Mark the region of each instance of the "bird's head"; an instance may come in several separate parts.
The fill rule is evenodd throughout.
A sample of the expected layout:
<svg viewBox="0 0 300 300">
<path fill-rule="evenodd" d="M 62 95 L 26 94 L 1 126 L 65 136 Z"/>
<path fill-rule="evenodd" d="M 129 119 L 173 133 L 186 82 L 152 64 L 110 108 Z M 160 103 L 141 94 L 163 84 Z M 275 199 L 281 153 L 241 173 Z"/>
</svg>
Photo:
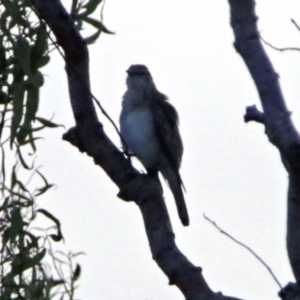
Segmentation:
<svg viewBox="0 0 300 300">
<path fill-rule="evenodd" d="M 148 69 L 145 65 L 137 64 L 135 65 L 131 65 L 127 71 L 128 75 L 126 81 L 126 83 L 128 88 L 147 92 L 147 91 L 151 91 L 155 86 L 151 75 Z"/>
</svg>

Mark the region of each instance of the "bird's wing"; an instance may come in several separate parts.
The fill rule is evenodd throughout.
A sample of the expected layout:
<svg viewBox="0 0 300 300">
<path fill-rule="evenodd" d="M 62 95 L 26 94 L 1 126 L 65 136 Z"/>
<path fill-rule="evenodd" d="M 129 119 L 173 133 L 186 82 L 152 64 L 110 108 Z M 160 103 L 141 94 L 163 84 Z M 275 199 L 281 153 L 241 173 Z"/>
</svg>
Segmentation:
<svg viewBox="0 0 300 300">
<path fill-rule="evenodd" d="M 183 152 L 183 146 L 179 131 L 178 124 L 178 115 L 174 107 L 167 101 L 167 98 L 164 94 L 160 93 L 149 103 L 151 103 L 153 114 L 154 125 L 156 136 L 157 136 L 162 149 L 166 156 L 169 160 L 171 167 L 177 170 L 179 169 Z"/>
</svg>

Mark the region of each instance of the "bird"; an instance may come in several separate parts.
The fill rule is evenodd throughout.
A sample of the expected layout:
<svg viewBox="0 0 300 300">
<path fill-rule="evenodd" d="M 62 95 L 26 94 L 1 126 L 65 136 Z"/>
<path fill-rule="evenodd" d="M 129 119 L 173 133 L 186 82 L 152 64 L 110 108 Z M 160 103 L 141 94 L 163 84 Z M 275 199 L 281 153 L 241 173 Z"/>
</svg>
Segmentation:
<svg viewBox="0 0 300 300">
<path fill-rule="evenodd" d="M 189 226 L 189 218 L 184 196 L 183 192 L 184 186 L 179 171 L 182 159 L 183 151 L 183 145 L 179 130 L 179 117 L 177 112 L 173 105 L 171 105 L 166 95 L 158 91 L 151 75 L 147 67 L 141 64 L 135 64 L 128 67 L 126 81 L 127 89 L 122 99 L 122 108 L 120 116 L 120 133 L 123 140 L 123 147 L 140 160 L 149 175 L 157 175 L 159 171 L 168 184 L 174 197 L 179 217 L 184 226 Z"/>
</svg>

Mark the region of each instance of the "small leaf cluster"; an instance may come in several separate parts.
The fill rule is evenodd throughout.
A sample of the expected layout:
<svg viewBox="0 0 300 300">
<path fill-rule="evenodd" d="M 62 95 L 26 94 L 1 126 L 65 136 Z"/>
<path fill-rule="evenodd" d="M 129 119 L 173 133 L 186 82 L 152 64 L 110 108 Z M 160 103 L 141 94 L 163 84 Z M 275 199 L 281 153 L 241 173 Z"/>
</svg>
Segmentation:
<svg viewBox="0 0 300 300">
<path fill-rule="evenodd" d="M 52 241 L 58 242 L 63 239 L 59 221 L 50 213 L 45 209 L 30 210 L 32 204 L 15 196 L 13 197 L 7 197 L 0 208 L 1 218 L 0 232 L 2 236 L 1 255 L 0 265 L 1 269 L 1 279 L 0 300 L 21 299 L 49 300 L 54 298 L 61 299 L 73 299 L 75 288 L 76 290 L 75 282 L 79 278 L 81 269 L 78 263 L 74 268 L 72 259 L 79 254 L 65 254 L 59 251 L 60 257 L 53 253 L 52 246 Z M 36 214 L 41 214 L 55 223 L 56 234 L 37 235 L 30 229 L 30 225 L 38 215 Z M 45 262 L 47 254 L 51 258 L 56 274 L 55 278 L 50 268 Z M 68 266 L 70 275 L 67 279 L 62 268 L 63 263 Z M 24 207 L 27 207 L 27 215 L 24 215 Z"/>
<path fill-rule="evenodd" d="M 38 112 L 40 88 L 44 82 L 43 75 L 40 70 L 43 67 L 49 62 L 50 58 L 48 48 L 49 33 L 43 23 L 36 18 L 31 10 L 27 5 L 27 1 L 19 0 L 2 0 L 0 8 L 0 102 L 3 106 L 0 127 L 0 134 L 1 136 L 5 123 L 5 118 L 9 117 L 11 122 L 10 129 L 10 142 L 11 148 L 15 141 L 19 145 L 30 143 L 35 152 L 35 140 L 33 133 L 41 130 L 46 126 L 43 119 L 35 117 Z M 32 126 L 35 121 L 40 122 L 40 126 Z M 6 115 L 11 112 L 11 116 Z"/>
<path fill-rule="evenodd" d="M 76 23 L 78 30 L 83 30 L 84 28 L 84 23 L 91 25 L 92 27 L 96 29 L 95 33 L 94 33 L 88 37 L 84 38 L 87 44 L 91 44 L 95 42 L 99 37 L 102 31 L 103 32 L 107 34 L 114 34 L 114 33 L 106 28 L 102 21 L 102 12 L 100 20 L 96 19 L 90 16 L 95 12 L 95 10 L 105 1 L 101 0 L 90 0 L 88 1 L 74 1 L 72 2 L 77 4 L 72 7 L 71 15 Z"/>
</svg>

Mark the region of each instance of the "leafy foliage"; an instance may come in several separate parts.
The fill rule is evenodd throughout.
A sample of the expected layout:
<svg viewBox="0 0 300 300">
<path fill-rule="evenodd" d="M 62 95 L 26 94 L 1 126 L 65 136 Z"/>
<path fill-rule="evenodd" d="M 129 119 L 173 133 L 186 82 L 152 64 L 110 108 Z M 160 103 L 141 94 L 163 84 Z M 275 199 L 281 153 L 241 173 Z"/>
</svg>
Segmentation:
<svg viewBox="0 0 300 300">
<path fill-rule="evenodd" d="M 34 157 L 22 153 L 31 150 L 32 154 L 36 152 L 36 133 L 47 127 L 53 128 L 59 126 L 52 122 L 37 116 L 39 101 L 39 93 L 44 81 L 40 69 L 49 62 L 49 31 L 34 15 L 26 1 L 12 0 L 2 0 L 0 7 L 0 109 L 1 113 L 0 122 L 1 174 L 0 189 L 1 193 L 0 212 L 2 245 L 0 251 L 0 270 L 1 278 L 0 299 L 50 299 L 56 296 L 72 299 L 75 288 L 75 281 L 78 277 L 78 267 L 73 267 L 70 254 L 59 260 L 51 248 L 53 241 L 58 242 L 62 240 L 62 235 L 59 221 L 48 212 L 42 209 L 36 210 L 36 199 L 52 187 L 43 174 L 34 167 Z M 48 230 L 42 230 L 42 234 L 36 234 L 31 226 L 39 213 L 54 222 L 57 233 L 48 234 Z M 30 180 L 24 183 L 24 178 L 39 177 L 39 187 L 32 187 Z M 66 279 L 61 269 L 61 263 L 69 266 L 70 277 Z M 51 261 L 56 271 L 54 275 L 49 266 Z M 10 176 L 6 175 L 10 169 Z"/>
<path fill-rule="evenodd" d="M 82 1 L 76 2 L 78 1 L 73 1 L 73 3 L 77 3 L 72 9 L 71 15 L 72 15 L 74 20 L 76 23 L 78 30 L 83 30 L 84 28 L 84 23 L 85 23 L 92 26 L 92 27 L 96 29 L 96 32 L 89 36 L 85 38 L 85 40 L 87 44 L 91 44 L 95 42 L 98 38 L 100 36 L 101 32 L 103 32 L 107 34 L 114 34 L 114 33 L 106 28 L 102 21 L 103 18 L 101 10 L 101 20 L 98 20 L 92 17 L 91 16 L 100 5 L 104 3 L 104 1 L 102 0 L 92 0 L 88 1 Z M 102 6 L 102 10 L 103 8 L 105 6 Z"/>
<path fill-rule="evenodd" d="M 76 281 L 80 275 L 80 265 L 74 265 L 73 259 L 79 254 L 56 252 L 52 249 L 55 242 L 61 242 L 63 238 L 59 220 L 46 210 L 37 208 L 37 199 L 45 193 L 53 186 L 35 166 L 36 143 L 41 137 L 36 135 L 46 128 L 53 128 L 60 126 L 51 121 L 37 115 L 40 98 L 40 88 L 45 84 L 41 69 L 48 64 L 50 60 L 49 49 L 56 47 L 49 30 L 31 9 L 29 0 L 1 0 L 0 5 L 0 153 L 1 160 L 0 189 L 1 196 L 0 203 L 0 232 L 2 240 L 0 247 L 0 300 L 17 299 L 73 299 Z M 103 0 L 73 1 L 71 14 L 78 29 L 82 31 L 84 22 L 96 28 L 96 32 L 85 39 L 89 43 L 94 42 L 99 36 L 101 32 L 111 33 L 100 20 L 91 17 Z M 34 228 L 35 221 L 40 218 L 48 219 L 53 225 L 50 229 Z"/>
</svg>

